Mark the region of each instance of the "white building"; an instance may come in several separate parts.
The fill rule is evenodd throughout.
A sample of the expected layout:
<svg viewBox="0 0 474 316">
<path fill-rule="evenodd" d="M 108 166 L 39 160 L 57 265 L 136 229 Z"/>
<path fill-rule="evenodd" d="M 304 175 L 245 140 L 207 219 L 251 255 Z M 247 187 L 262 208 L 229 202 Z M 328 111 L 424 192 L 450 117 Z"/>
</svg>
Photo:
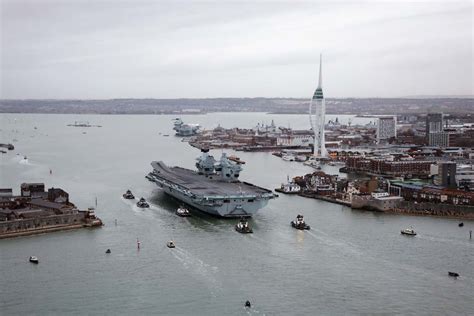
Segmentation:
<svg viewBox="0 0 474 316">
<path fill-rule="evenodd" d="M 317 87 L 314 93 L 311 101 L 309 107 L 309 113 L 310 123 L 314 133 L 314 146 L 313 153 L 315 157 L 327 157 L 327 152 L 325 146 L 325 137 L 324 133 L 325 121 L 325 100 L 323 95 L 322 86 L 322 56 L 320 56 L 319 82 Z M 314 107 L 314 113 L 312 112 Z"/>
<path fill-rule="evenodd" d="M 379 144 L 387 141 L 391 138 L 396 136 L 396 116 L 391 116 L 389 117 L 379 117 L 377 121 L 377 144 Z"/>
</svg>

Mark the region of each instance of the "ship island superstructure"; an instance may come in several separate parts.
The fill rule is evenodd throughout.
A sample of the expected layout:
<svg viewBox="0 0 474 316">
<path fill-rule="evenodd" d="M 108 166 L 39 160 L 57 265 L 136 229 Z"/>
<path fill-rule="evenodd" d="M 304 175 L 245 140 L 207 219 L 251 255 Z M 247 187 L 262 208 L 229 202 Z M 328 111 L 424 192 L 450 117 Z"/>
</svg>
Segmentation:
<svg viewBox="0 0 474 316">
<path fill-rule="evenodd" d="M 260 209 L 267 205 L 268 201 L 276 197 L 272 191 L 252 184 L 247 182 L 242 182 L 238 180 L 242 167 L 240 164 L 234 163 L 228 159 L 224 152 L 219 161 L 216 161 L 213 156 L 209 154 L 209 150 L 203 149 L 202 154 L 196 161 L 197 171 L 187 169 L 179 167 L 168 167 L 162 162 L 153 161 L 151 164 L 154 170 L 147 175 L 148 180 L 156 183 L 167 194 L 201 211 L 215 216 L 224 217 L 251 217 Z"/>
</svg>

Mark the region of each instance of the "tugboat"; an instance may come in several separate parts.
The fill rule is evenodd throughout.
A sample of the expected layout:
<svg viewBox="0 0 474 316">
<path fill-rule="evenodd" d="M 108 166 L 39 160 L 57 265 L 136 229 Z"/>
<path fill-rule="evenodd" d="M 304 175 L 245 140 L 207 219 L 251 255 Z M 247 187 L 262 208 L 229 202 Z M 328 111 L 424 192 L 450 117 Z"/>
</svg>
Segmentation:
<svg viewBox="0 0 474 316">
<path fill-rule="evenodd" d="M 38 258 L 35 256 L 30 256 L 29 261 L 32 263 L 38 264 L 39 262 Z"/>
<path fill-rule="evenodd" d="M 149 208 L 149 205 L 143 197 L 137 202 L 137 204 L 136 205 L 141 208 Z"/>
<path fill-rule="evenodd" d="M 176 214 L 181 217 L 189 217 L 191 216 L 191 212 L 190 214 L 189 210 L 182 206 L 181 206 L 176 210 Z"/>
<path fill-rule="evenodd" d="M 304 220 L 303 215 L 298 214 L 295 220 L 291 221 L 291 226 L 294 228 L 302 230 L 310 230 L 310 226 L 306 224 Z"/>
<path fill-rule="evenodd" d="M 401 234 L 411 236 L 416 236 L 417 234 L 412 228 L 408 229 L 408 228 L 403 230 L 402 229 Z"/>
<path fill-rule="evenodd" d="M 124 195 L 123 193 L 123 198 L 126 199 L 135 199 L 135 198 L 131 191 L 129 190 L 128 189 Z"/>
<path fill-rule="evenodd" d="M 168 248 L 175 248 L 175 244 L 174 243 L 171 239 L 170 241 L 168 241 L 166 245 L 167 245 Z"/>
<path fill-rule="evenodd" d="M 245 234 L 248 233 L 253 233 L 253 231 L 251 227 L 249 226 L 247 221 L 243 218 L 241 218 L 239 222 L 235 225 L 235 228 L 237 232 Z"/>
</svg>

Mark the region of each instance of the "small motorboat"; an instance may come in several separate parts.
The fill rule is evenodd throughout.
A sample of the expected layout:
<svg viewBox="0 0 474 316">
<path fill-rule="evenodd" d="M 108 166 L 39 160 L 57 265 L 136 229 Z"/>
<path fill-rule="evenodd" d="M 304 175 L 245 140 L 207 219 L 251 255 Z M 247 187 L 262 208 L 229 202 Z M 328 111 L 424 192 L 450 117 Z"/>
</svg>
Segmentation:
<svg viewBox="0 0 474 316">
<path fill-rule="evenodd" d="M 303 215 L 298 214 L 295 220 L 291 221 L 291 226 L 294 228 L 301 230 L 310 230 L 310 226 L 305 223 Z"/>
<path fill-rule="evenodd" d="M 253 233 L 253 231 L 251 227 L 249 225 L 247 221 L 243 218 L 240 219 L 240 220 L 235 226 L 236 231 L 240 233 Z"/>
<path fill-rule="evenodd" d="M 191 214 L 187 208 L 186 210 L 186 208 L 182 206 L 180 207 L 176 210 L 176 214 L 181 217 L 190 217 L 191 215 Z"/>
<path fill-rule="evenodd" d="M 403 230 L 402 229 L 401 234 L 411 236 L 416 236 L 417 234 L 412 228 L 408 229 L 408 228 Z"/>
<path fill-rule="evenodd" d="M 448 270 L 448 275 L 452 277 L 459 277 L 459 274 L 455 272 L 449 272 Z"/>
<path fill-rule="evenodd" d="M 173 241 L 171 240 L 166 243 L 166 244 L 168 248 L 175 248 L 175 245 Z"/>
<path fill-rule="evenodd" d="M 38 264 L 39 262 L 38 258 L 35 256 L 30 256 L 29 259 L 30 262 L 33 263 Z"/>
<path fill-rule="evenodd" d="M 251 304 L 249 300 L 248 299 L 245 303 L 245 307 L 250 308 L 251 308 Z"/>
<path fill-rule="evenodd" d="M 111 249 L 107 249 L 105 253 L 108 254 L 110 254 L 111 253 Z"/>
<path fill-rule="evenodd" d="M 149 205 L 143 197 L 137 202 L 137 204 L 136 205 L 141 208 L 149 208 Z"/>
<path fill-rule="evenodd" d="M 135 198 L 131 191 L 129 190 L 127 190 L 126 193 L 123 194 L 123 198 L 126 199 L 135 199 Z"/>
<path fill-rule="evenodd" d="M 462 222 L 458 224 L 459 227 L 463 227 L 464 225 L 464 223 Z"/>
</svg>

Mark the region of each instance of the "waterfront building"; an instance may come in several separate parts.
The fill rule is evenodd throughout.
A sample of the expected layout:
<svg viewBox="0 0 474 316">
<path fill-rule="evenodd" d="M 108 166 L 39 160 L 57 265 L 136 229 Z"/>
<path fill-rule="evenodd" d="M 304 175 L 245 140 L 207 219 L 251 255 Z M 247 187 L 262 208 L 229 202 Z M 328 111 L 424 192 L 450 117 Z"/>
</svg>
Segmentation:
<svg viewBox="0 0 474 316">
<path fill-rule="evenodd" d="M 386 142 L 390 139 L 396 137 L 396 116 L 391 116 L 389 117 L 380 117 L 378 118 L 376 135 L 377 143 L 378 144 L 385 142 Z"/>
<path fill-rule="evenodd" d="M 309 109 L 309 115 L 311 127 L 313 129 L 314 135 L 313 155 L 316 157 L 323 158 L 327 157 L 327 152 L 325 146 L 325 137 L 324 133 L 325 121 L 325 101 L 322 88 L 322 55 L 320 55 L 320 59 L 319 80 L 318 85 L 316 89 L 310 102 Z"/>
<path fill-rule="evenodd" d="M 409 178 L 414 177 L 418 177 L 427 178 L 430 174 L 431 169 L 430 168 L 434 161 L 432 160 L 416 160 L 412 159 L 394 160 L 389 160 L 391 157 L 374 157 L 352 156 L 347 158 L 346 163 L 346 167 L 347 171 L 359 172 L 366 173 L 370 175 L 382 175 L 392 177 L 405 177 Z"/>
<path fill-rule="evenodd" d="M 101 220 L 95 216 L 94 209 L 90 208 L 86 210 L 79 210 L 73 203 L 69 202 L 69 194 L 60 188 L 51 188 L 46 191 L 44 183 L 23 183 L 21 186 L 21 195 L 17 196 L 12 194 L 12 189 L 0 189 L 3 194 L 0 195 L 0 239 L 10 237 L 38 234 L 67 229 L 100 226 L 102 225 Z"/>
</svg>

